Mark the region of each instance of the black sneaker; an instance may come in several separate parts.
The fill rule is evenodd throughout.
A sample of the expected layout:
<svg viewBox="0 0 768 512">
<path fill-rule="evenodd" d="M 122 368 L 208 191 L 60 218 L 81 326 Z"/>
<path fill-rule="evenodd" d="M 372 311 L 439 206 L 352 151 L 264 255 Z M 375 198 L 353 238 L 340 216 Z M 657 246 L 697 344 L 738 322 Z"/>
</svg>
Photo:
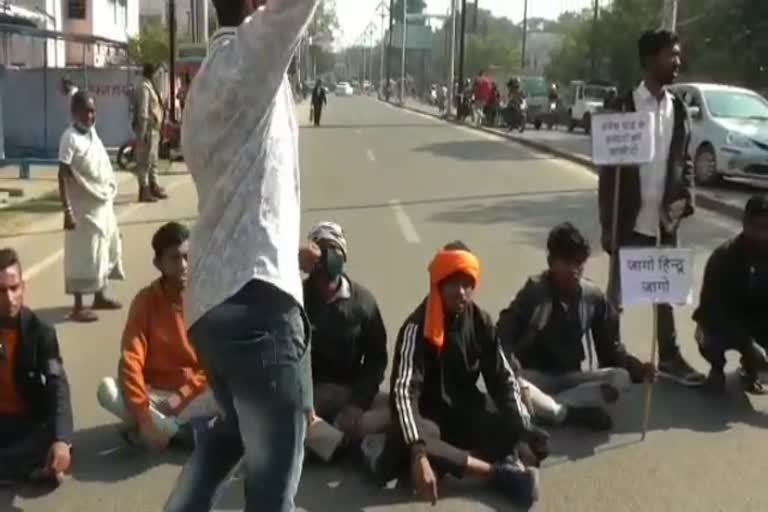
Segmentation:
<svg viewBox="0 0 768 512">
<path fill-rule="evenodd" d="M 495 464 L 493 468 L 493 472 L 492 481 L 495 486 L 509 497 L 517 504 L 529 508 L 539 499 L 539 473 L 537 469 L 529 467 L 527 469 L 516 456 L 509 455 L 506 459 Z"/>
<path fill-rule="evenodd" d="M 564 423 L 570 426 L 585 427 L 591 430 L 598 431 L 605 431 L 610 430 L 613 426 L 612 418 L 606 410 L 600 407 L 568 407 Z"/>
<path fill-rule="evenodd" d="M 768 391 L 760 378 L 758 374 L 746 371 L 742 368 L 739 373 L 740 378 L 744 391 L 749 394 L 758 395 L 764 395 L 768 393 Z"/>
<path fill-rule="evenodd" d="M 704 385 L 706 378 L 703 374 L 692 368 L 683 357 L 680 353 L 664 359 L 660 361 L 658 366 L 659 376 L 672 380 L 682 385 L 690 387 L 698 387 Z"/>
</svg>

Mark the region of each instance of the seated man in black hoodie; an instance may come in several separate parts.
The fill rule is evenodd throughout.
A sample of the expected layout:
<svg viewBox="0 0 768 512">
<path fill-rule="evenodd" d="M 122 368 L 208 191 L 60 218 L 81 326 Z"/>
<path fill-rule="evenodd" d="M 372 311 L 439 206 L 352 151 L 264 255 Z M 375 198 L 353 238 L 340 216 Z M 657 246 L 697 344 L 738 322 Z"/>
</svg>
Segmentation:
<svg viewBox="0 0 768 512">
<path fill-rule="evenodd" d="M 15 251 L 11 249 L 0 249 L 0 481 L 28 480 L 60 484 L 70 465 L 70 446 L 73 428 L 73 423 L 68 381 L 63 367 L 55 330 L 24 306 L 24 284 L 21 265 Z"/>
<path fill-rule="evenodd" d="M 309 276 L 304 282 L 304 301 L 312 332 L 312 364 L 315 412 L 318 417 L 338 429 L 349 442 L 359 441 L 366 435 L 379 432 L 389 427 L 390 417 L 384 396 L 377 397 L 380 385 L 383 380 L 388 361 L 386 329 L 376 300 L 371 292 L 347 276 L 344 269 L 348 254 L 348 244 L 340 225 L 330 222 L 322 222 L 313 227 L 308 237 L 315 254 L 314 261 L 307 265 L 305 248 L 302 265 Z M 310 428 L 307 445 L 313 450 L 314 428 Z"/>
<path fill-rule="evenodd" d="M 421 497 L 435 503 L 438 498 L 438 475 L 451 474 L 457 478 L 472 477 L 488 482 L 521 504 L 529 506 L 538 498 L 538 473 L 535 467 L 529 467 L 521 460 L 522 450 L 529 465 L 536 465 L 539 460 L 531 460 L 531 453 L 546 454 L 547 434 L 531 425 L 514 367 L 502 352 L 491 317 L 476 305 L 472 296 L 479 279 L 480 267 L 477 259 L 461 242 L 454 242 L 438 253 L 430 266 L 431 293 L 406 320 L 398 335 L 391 381 L 391 408 L 396 421 L 380 453 L 370 456 L 370 462 L 376 476 L 385 481 L 408 469 L 415 489 Z M 489 395 L 479 390 L 476 383 L 481 373 Z"/>
<path fill-rule="evenodd" d="M 599 288 L 581 276 L 591 251 L 588 241 L 572 224 L 565 223 L 557 226 L 550 232 L 547 243 L 549 269 L 529 279 L 507 309 L 501 312 L 497 328 L 506 352 L 516 356 L 523 368 L 522 375 L 532 386 L 530 397 L 536 418 L 550 423 L 583 425 L 598 430 L 606 430 L 612 428 L 612 419 L 603 406 L 616 401 L 620 393 L 629 389 L 630 381 L 640 382 L 655 375 L 653 364 L 644 363 L 628 353 L 620 341 L 618 315 Z M 554 397 L 542 395 L 538 389 Z M 582 369 L 586 361 L 589 368 Z"/>
<path fill-rule="evenodd" d="M 766 368 L 765 351 L 768 347 L 768 247 L 768 195 L 756 195 L 748 201 L 744 212 L 742 232 L 716 249 L 709 258 L 704 275 L 699 306 L 693 316 L 698 325 L 697 336 L 701 353 L 711 365 L 707 385 L 714 391 L 723 391 L 725 387 L 725 350 L 737 350 L 741 353 L 742 381 L 746 391 L 763 395 L 765 390 L 758 373 Z"/>
</svg>

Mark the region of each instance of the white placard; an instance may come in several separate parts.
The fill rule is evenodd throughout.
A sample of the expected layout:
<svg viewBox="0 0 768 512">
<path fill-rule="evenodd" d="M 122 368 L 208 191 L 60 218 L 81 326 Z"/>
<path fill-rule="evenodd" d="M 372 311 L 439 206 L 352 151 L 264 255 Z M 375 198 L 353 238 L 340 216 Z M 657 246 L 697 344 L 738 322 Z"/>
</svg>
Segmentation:
<svg viewBox="0 0 768 512">
<path fill-rule="evenodd" d="M 645 304 L 688 304 L 692 303 L 693 285 L 693 252 L 689 249 L 665 248 L 626 248 L 620 250 L 620 269 L 622 300 L 622 306 L 629 306 Z"/>
<path fill-rule="evenodd" d="M 613 166 L 650 163 L 654 157 L 655 146 L 654 127 L 654 118 L 650 112 L 639 113 L 598 114 L 593 117 L 591 122 L 592 140 L 592 156 L 594 164 L 598 165 Z"/>
</svg>

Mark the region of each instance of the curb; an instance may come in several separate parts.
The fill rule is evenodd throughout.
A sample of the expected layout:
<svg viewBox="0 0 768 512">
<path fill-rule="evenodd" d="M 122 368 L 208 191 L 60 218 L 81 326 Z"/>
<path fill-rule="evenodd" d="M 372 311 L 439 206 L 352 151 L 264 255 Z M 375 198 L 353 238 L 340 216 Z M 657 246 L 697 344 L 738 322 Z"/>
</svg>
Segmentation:
<svg viewBox="0 0 768 512">
<path fill-rule="evenodd" d="M 395 103 L 381 101 L 395 107 L 423 115 L 478 131 L 487 133 L 502 137 L 527 147 L 544 152 L 582 166 L 597 175 L 597 171 L 589 158 L 579 154 L 553 147 L 545 143 L 515 136 L 514 134 L 503 133 L 490 128 L 474 126 L 415 108 Z M 743 208 L 720 199 L 713 193 L 699 189 L 696 193 L 696 203 L 700 207 L 736 220 L 741 220 L 743 215 Z"/>
</svg>

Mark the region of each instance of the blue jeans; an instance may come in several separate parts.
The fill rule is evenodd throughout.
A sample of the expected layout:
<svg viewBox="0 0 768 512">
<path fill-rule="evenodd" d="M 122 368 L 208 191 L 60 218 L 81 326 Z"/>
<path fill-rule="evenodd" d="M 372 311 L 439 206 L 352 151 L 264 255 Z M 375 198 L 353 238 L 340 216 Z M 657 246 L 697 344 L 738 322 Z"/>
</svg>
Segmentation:
<svg viewBox="0 0 768 512">
<path fill-rule="evenodd" d="M 183 470 L 165 507 L 165 512 L 207 512 L 211 510 L 217 489 L 240 459 L 245 457 L 245 512 L 289 512 L 294 510 L 294 500 L 301 474 L 308 412 L 312 409 L 311 371 L 307 322 L 302 309 L 291 297 L 268 284 L 253 280 L 233 297 L 208 313 L 191 327 L 189 335 L 208 377 L 221 412 L 212 429 L 202 440 Z"/>
</svg>

